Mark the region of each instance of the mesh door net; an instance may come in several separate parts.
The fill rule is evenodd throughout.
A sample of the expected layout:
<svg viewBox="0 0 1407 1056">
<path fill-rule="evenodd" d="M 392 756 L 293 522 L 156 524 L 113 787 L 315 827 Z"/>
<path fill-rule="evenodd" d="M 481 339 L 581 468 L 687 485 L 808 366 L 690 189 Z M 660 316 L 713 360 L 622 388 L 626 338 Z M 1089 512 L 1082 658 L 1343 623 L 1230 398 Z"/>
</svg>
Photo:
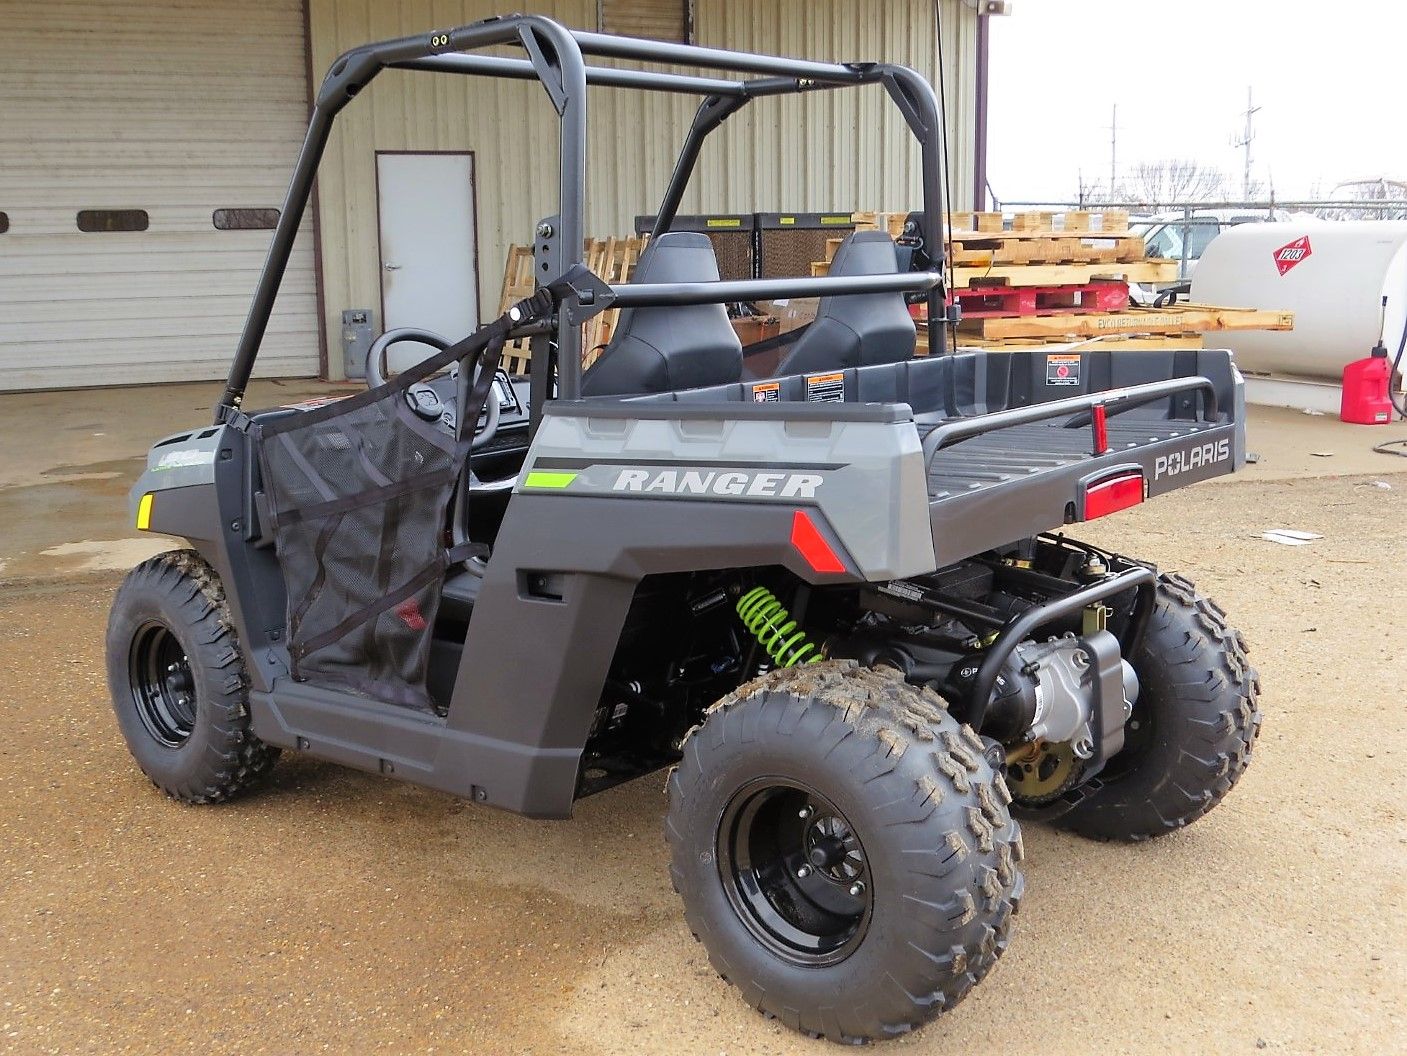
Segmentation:
<svg viewBox="0 0 1407 1056">
<path fill-rule="evenodd" d="M 446 567 L 466 555 L 445 548 L 447 511 L 468 455 L 469 442 L 510 327 L 553 303 L 542 293 L 518 306 L 512 324 L 507 315 L 373 390 L 308 411 L 289 414 L 257 425 L 265 490 L 271 508 L 275 545 L 287 593 L 287 641 L 294 679 L 346 686 L 380 700 L 425 709 L 432 707 L 425 686 L 431 635 Z M 458 436 L 420 418 L 407 406 L 406 389 L 457 360 L 466 371 L 481 363 L 472 391 L 461 393 Z"/>
</svg>

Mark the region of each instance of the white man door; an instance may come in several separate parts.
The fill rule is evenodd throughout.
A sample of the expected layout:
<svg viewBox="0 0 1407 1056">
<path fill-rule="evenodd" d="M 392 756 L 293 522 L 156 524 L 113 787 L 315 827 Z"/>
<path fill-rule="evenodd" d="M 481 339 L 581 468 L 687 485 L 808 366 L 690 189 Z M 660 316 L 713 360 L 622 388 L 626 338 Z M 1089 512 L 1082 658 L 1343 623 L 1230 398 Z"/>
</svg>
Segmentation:
<svg viewBox="0 0 1407 1056">
<path fill-rule="evenodd" d="M 381 266 L 382 320 L 384 331 L 409 326 L 430 330 L 454 343 L 469 334 L 479 325 L 476 231 L 472 152 L 380 152 L 376 155 Z M 390 369 L 399 370 L 431 353 L 429 346 L 409 342 L 395 345 L 390 352 Z"/>
</svg>

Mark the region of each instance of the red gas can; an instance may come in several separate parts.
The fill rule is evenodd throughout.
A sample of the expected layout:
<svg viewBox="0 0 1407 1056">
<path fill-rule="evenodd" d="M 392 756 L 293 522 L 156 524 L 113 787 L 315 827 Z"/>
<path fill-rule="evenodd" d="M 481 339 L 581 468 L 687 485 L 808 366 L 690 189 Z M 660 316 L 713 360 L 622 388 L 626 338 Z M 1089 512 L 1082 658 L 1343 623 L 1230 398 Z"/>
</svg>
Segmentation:
<svg viewBox="0 0 1407 1056">
<path fill-rule="evenodd" d="M 1390 370 L 1385 348 L 1380 355 L 1377 350 L 1370 357 L 1351 362 L 1344 368 L 1342 382 L 1341 421 L 1358 424 L 1387 424 L 1391 421 L 1393 409 L 1389 394 Z"/>
</svg>

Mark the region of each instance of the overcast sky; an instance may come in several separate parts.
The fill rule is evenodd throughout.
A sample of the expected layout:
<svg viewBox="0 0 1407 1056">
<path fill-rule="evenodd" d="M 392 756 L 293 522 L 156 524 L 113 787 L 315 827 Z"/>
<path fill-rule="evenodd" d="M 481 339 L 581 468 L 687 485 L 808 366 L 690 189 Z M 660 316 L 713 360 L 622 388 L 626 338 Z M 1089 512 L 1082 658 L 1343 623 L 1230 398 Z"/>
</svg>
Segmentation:
<svg viewBox="0 0 1407 1056">
<path fill-rule="evenodd" d="M 1190 158 L 1232 173 L 1239 194 L 1243 155 L 1229 143 L 1243 128 L 1248 84 L 1261 111 L 1255 115 L 1254 173 L 1273 184 L 1278 199 L 1329 192 L 1342 180 L 1387 176 L 1407 180 L 1407 3 L 1402 0 L 1064 0 L 1014 0 L 1012 16 L 992 18 L 989 153 L 989 180 L 999 200 L 1073 200 L 1083 168 L 1085 183 L 1109 183 L 1111 105 L 1118 104 L 1118 168 L 1166 158 Z"/>
</svg>

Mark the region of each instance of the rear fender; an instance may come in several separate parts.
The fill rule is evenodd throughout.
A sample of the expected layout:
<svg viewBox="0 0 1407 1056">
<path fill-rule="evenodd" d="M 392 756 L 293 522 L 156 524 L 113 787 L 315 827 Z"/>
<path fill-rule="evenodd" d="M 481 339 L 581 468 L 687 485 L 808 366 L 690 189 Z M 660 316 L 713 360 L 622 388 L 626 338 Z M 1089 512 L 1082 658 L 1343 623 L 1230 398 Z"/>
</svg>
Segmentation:
<svg viewBox="0 0 1407 1056">
<path fill-rule="evenodd" d="M 698 406 L 601 403 L 549 407 L 511 499 L 471 619 L 447 721 L 452 732 L 495 749 L 473 777 L 480 801 L 537 816 L 566 817 L 574 799 L 579 761 L 636 585 L 647 574 L 781 565 L 812 584 L 880 581 L 934 570 L 920 445 L 908 408 L 803 405 L 757 411 L 745 404 Z M 815 568 L 796 539 L 798 514 L 844 569 Z M 440 767 L 452 768 L 457 747 L 448 742 Z"/>
</svg>

